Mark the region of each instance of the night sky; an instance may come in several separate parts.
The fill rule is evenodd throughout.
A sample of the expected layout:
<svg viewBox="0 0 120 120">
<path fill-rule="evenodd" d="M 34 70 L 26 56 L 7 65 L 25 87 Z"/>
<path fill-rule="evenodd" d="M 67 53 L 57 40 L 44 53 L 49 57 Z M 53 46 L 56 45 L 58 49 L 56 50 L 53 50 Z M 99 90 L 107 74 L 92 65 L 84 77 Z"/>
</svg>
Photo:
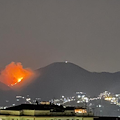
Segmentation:
<svg viewBox="0 0 120 120">
<path fill-rule="evenodd" d="M 113 72 L 120 71 L 120 0 L 0 0 L 0 68 L 4 68 L 8 64 L 13 61 L 22 63 L 24 67 L 29 67 L 35 69 L 42 67 L 54 62 L 63 62 L 67 60 L 80 66 L 90 71 L 94 71 L 99 72 L 104 71 Z"/>
</svg>

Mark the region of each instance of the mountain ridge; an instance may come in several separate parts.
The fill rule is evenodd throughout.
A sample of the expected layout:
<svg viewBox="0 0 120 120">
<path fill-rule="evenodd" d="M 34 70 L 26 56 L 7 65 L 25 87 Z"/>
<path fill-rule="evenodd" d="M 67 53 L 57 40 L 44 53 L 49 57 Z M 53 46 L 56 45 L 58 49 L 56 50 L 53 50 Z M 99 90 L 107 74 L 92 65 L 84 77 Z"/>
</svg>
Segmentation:
<svg viewBox="0 0 120 120">
<path fill-rule="evenodd" d="M 33 80 L 28 84 L 24 82 L 26 81 L 22 81 L 21 84 L 23 83 L 24 84 L 25 83 L 24 87 L 22 87 L 20 91 L 19 87 L 20 88 L 18 83 L 15 87 L 19 90 L 14 92 L 14 95 L 21 95 L 25 96 L 30 95 L 31 98 L 41 98 L 41 100 L 49 100 L 54 98 L 58 98 L 63 95 L 68 96 L 70 96 L 74 94 L 75 92 L 80 91 L 84 92 L 91 96 L 96 96 L 103 92 L 107 90 L 112 92 L 119 93 L 120 89 L 119 87 L 120 85 L 120 72 L 111 73 L 107 72 L 92 72 L 88 71 L 81 67 L 72 63 L 58 62 L 54 62 L 56 63 L 53 63 L 44 67 L 43 67 L 36 70 L 34 71 L 40 75 L 35 79 Z"/>
<path fill-rule="evenodd" d="M 113 73 L 105 72 L 92 72 L 88 71 L 83 68 L 76 65 L 72 63 L 58 62 L 56 62 L 42 68 L 36 70 L 40 75 L 37 79 L 33 81 L 30 85 L 23 90 L 24 92 L 24 94 L 31 93 L 31 91 L 34 95 L 39 96 L 44 99 L 49 99 L 54 97 L 58 97 L 62 95 L 65 95 L 70 96 L 68 95 L 75 93 L 73 92 L 81 91 L 85 92 L 92 96 L 97 95 L 101 92 L 105 91 L 106 90 L 112 90 L 112 85 L 114 89 L 114 86 L 119 85 L 120 73 L 118 72 Z M 116 92 L 115 90 L 112 92 Z"/>
</svg>

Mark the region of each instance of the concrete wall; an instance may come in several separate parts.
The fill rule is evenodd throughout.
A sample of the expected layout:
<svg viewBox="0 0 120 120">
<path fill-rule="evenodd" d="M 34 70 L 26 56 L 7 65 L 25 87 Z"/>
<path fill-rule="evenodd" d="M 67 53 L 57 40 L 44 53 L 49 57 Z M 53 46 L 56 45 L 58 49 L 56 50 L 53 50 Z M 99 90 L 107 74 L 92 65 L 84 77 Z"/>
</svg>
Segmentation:
<svg viewBox="0 0 120 120">
<path fill-rule="evenodd" d="M 81 120 L 93 120 L 93 118 L 89 117 L 85 117 Z"/>
<path fill-rule="evenodd" d="M 21 120 L 35 120 L 35 117 L 29 116 L 21 116 Z"/>
<path fill-rule="evenodd" d="M 50 115 L 50 110 L 35 110 L 35 115 Z"/>
<path fill-rule="evenodd" d="M 0 114 L 4 114 L 8 115 L 6 114 L 15 115 L 20 115 L 21 111 L 17 111 L 9 110 L 0 110 Z"/>
<path fill-rule="evenodd" d="M 93 118 L 91 117 L 83 117 L 69 116 L 48 116 L 42 117 L 38 116 L 40 117 L 30 116 L 16 116 L 4 115 L 0 115 L 0 120 L 93 120 Z"/>
<path fill-rule="evenodd" d="M 20 117 L 21 116 L 16 116 L 4 115 L 0 115 L 0 120 L 21 120 Z"/>
<path fill-rule="evenodd" d="M 68 116 L 72 117 L 72 116 L 74 113 L 75 112 L 71 110 L 67 110 L 63 112 L 50 112 L 50 110 L 24 110 L 20 111 L 6 110 L 0 110 L 0 114 L 7 115 L 15 116 L 14 115 L 17 117 L 18 116 L 18 118 L 14 119 L 17 120 L 27 120 L 25 117 L 21 118 L 20 119 L 19 115 L 24 116 L 30 117 L 31 116 L 51 116 L 49 115 L 53 116 L 57 115 L 58 116 L 62 116 L 60 117 L 64 116 L 68 115 Z M 91 115 L 87 113 L 81 114 L 83 113 L 80 113 L 76 114 L 76 117 L 80 117 L 76 119 L 80 120 L 78 119 L 81 117 L 85 116 L 89 116 Z M 8 117 L 5 119 L 8 120 L 13 120 L 11 117 L 8 119 Z M 61 120 L 62 119 L 57 119 L 58 117 L 55 119 L 57 120 Z M 89 118 L 84 118 L 87 120 L 88 119 L 89 120 Z M 46 117 L 51 120 L 51 118 L 49 117 L 50 118 Z M 38 118 L 41 119 L 41 117 Z M 93 115 L 92 113 L 91 116 Z M 29 119 L 30 120 L 33 118 Z M 70 119 L 73 120 L 75 119 Z M 53 118 L 52 120 L 54 120 Z M 65 120 L 67 120 L 66 118 Z"/>
<path fill-rule="evenodd" d="M 35 110 L 22 110 L 22 113 L 23 115 L 34 116 L 35 112 Z"/>
<path fill-rule="evenodd" d="M 50 110 L 23 110 L 19 111 L 7 110 L 0 110 L 0 114 L 13 115 L 19 115 L 17 116 L 22 115 L 32 116 L 37 115 L 61 115 L 59 116 L 64 115 L 73 115 L 74 113 L 75 112 L 71 110 L 67 110 L 63 112 L 50 112 Z"/>
</svg>

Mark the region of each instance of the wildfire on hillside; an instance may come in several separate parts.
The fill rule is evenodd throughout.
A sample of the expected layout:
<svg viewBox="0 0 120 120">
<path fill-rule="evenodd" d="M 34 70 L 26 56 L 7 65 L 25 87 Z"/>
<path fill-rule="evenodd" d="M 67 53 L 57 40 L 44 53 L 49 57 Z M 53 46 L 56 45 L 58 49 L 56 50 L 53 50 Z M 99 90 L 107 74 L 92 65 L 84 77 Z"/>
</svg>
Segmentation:
<svg viewBox="0 0 120 120">
<path fill-rule="evenodd" d="M 27 68 L 23 68 L 22 64 L 18 62 L 19 63 L 11 62 L 10 64 L 6 66 L 4 70 L 1 71 L 0 80 L 1 82 L 7 85 L 12 87 L 13 86 L 21 82 L 22 81 L 27 79 L 31 77 L 34 73 L 31 69 Z"/>
</svg>

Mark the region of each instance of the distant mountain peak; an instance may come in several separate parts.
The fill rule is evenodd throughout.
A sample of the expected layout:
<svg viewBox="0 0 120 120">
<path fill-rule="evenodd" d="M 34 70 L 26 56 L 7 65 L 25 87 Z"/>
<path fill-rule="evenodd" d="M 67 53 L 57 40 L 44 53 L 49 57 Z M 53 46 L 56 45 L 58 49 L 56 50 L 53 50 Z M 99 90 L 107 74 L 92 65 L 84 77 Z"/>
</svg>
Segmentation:
<svg viewBox="0 0 120 120">
<path fill-rule="evenodd" d="M 64 61 L 66 62 L 55 62 L 48 65 L 42 68 L 45 68 L 43 69 L 52 67 L 59 68 L 67 68 L 74 69 L 72 68 L 76 69 L 75 68 L 83 71 L 90 72 L 81 67 L 73 63 L 66 61 L 68 62 Z M 41 68 L 40 67 L 40 69 L 41 69 Z"/>
</svg>

